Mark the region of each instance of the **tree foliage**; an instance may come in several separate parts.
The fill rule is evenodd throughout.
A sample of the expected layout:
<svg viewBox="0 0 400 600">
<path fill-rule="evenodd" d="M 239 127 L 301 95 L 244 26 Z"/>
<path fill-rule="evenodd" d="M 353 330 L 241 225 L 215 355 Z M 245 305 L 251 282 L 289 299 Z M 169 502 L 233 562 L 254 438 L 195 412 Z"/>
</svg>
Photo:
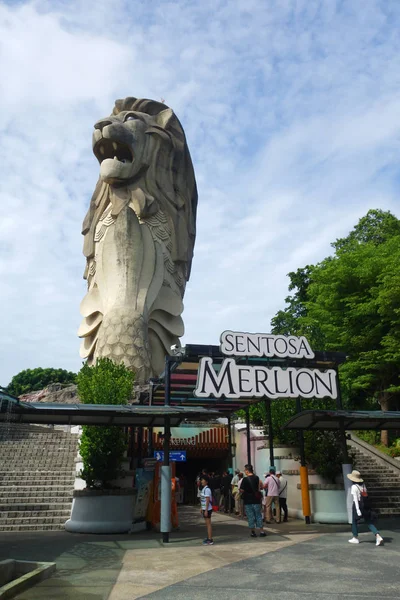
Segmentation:
<svg viewBox="0 0 400 600">
<path fill-rule="evenodd" d="M 40 368 L 28 369 L 22 371 L 13 377 L 10 383 L 7 387 L 8 392 L 15 396 L 19 396 L 23 394 L 44 389 L 47 386 L 54 383 L 69 384 L 76 383 L 77 374 L 63 369 L 47 368 Z"/>
<path fill-rule="evenodd" d="M 379 210 L 371 210 L 359 222 L 347 237 L 337 240 L 332 245 L 336 252 L 315 266 L 309 266 L 289 274 L 290 282 L 289 289 L 295 292 L 286 299 L 287 307 L 278 312 L 272 321 L 272 332 L 277 333 L 306 335 L 315 349 L 347 352 L 347 360 L 340 368 L 343 396 L 348 407 L 363 408 L 380 407 L 385 410 L 398 407 L 400 389 L 400 220 L 390 213 Z"/>
<path fill-rule="evenodd" d="M 108 427 L 84 426 L 80 444 L 80 452 L 83 462 L 83 468 L 81 475 L 89 488 L 96 487 L 107 488 L 118 475 L 126 446 L 123 430 L 119 427 L 113 426 Z M 89 367 L 86 362 L 77 375 L 78 395 L 84 404 L 126 405 L 131 397 L 134 378 L 134 373 L 128 369 L 122 364 L 118 365 L 109 359 L 102 358 L 97 360 L 96 366 Z"/>
</svg>

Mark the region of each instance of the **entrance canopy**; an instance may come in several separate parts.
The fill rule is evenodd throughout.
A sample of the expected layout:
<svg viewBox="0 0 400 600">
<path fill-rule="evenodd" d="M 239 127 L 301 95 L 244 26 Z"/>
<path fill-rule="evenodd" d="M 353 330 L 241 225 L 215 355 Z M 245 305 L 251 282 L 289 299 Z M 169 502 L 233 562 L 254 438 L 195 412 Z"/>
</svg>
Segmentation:
<svg viewBox="0 0 400 600">
<path fill-rule="evenodd" d="M 307 410 L 297 414 L 288 421 L 283 427 L 285 429 L 308 430 L 337 430 L 344 425 L 344 430 L 369 430 L 374 429 L 379 430 L 396 429 L 400 429 L 400 411 L 351 411 Z"/>
<path fill-rule="evenodd" d="M 196 406 L 209 407 L 225 413 L 230 413 L 243 408 L 254 402 L 258 402 L 261 398 L 227 398 L 223 397 L 219 398 L 210 397 L 204 398 L 194 397 L 194 391 L 197 381 L 200 358 L 211 356 L 214 370 L 218 373 L 223 360 L 227 358 L 221 351 L 219 346 L 211 345 L 186 345 L 182 350 L 182 354 L 177 354 L 175 363 L 171 358 L 170 371 L 170 382 L 169 399 L 171 406 Z M 304 367 L 324 370 L 331 369 L 337 369 L 338 365 L 344 362 L 346 357 L 345 353 L 329 352 L 320 352 L 316 351 L 313 359 L 305 358 L 297 358 L 297 359 L 236 356 L 229 357 L 235 359 L 236 364 L 244 365 L 270 367 L 292 367 L 299 368 Z M 152 380 L 148 404 L 155 406 L 165 405 L 165 372 L 160 378 Z"/>
<path fill-rule="evenodd" d="M 222 416 L 218 411 L 211 409 L 204 409 L 200 407 L 182 407 L 126 405 L 59 404 L 53 403 L 24 403 L 8 395 L 2 394 L 0 398 L 0 423 L 22 423 L 68 425 L 100 425 L 107 426 L 114 425 L 123 426 L 164 427 L 165 417 L 169 417 L 171 426 L 178 426 L 186 419 L 191 421 L 215 419 Z"/>
</svg>

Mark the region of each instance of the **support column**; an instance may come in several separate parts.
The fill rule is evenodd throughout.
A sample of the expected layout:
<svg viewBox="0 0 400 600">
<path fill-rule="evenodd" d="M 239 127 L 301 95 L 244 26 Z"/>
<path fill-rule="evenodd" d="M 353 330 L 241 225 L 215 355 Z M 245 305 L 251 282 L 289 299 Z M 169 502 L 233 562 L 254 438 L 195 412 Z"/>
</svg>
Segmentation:
<svg viewBox="0 0 400 600">
<path fill-rule="evenodd" d="M 149 427 L 148 430 L 148 457 L 151 458 L 152 458 L 154 453 L 153 440 L 153 427 Z"/>
<path fill-rule="evenodd" d="M 130 427 L 129 430 L 129 436 L 128 453 L 130 461 L 129 464 L 129 469 L 133 471 L 134 461 L 134 457 L 135 451 L 134 453 L 135 443 L 135 427 Z"/>
<path fill-rule="evenodd" d="M 305 520 L 306 525 L 311 523 L 311 513 L 309 492 L 308 469 L 306 463 L 304 441 L 304 435 L 302 430 L 299 430 L 299 432 L 300 460 L 301 458 L 300 477 L 303 513 Z M 298 413 L 302 411 L 301 403 L 301 399 L 297 397 L 296 404 L 296 408 Z"/>
<path fill-rule="evenodd" d="M 265 407 L 268 427 L 269 447 L 270 462 L 270 466 L 274 466 L 274 457 L 273 434 L 272 414 L 271 407 L 271 399 L 265 399 Z"/>
<path fill-rule="evenodd" d="M 138 468 L 142 467 L 142 459 L 143 453 L 142 449 L 143 445 L 143 427 L 138 427 L 137 432 L 138 445 L 137 456 L 137 466 Z"/>
<path fill-rule="evenodd" d="M 231 468 L 233 467 L 232 446 L 232 430 L 231 417 L 229 414 L 228 419 L 228 467 Z"/>
<path fill-rule="evenodd" d="M 340 442 L 343 456 L 342 471 L 345 492 L 348 523 L 352 523 L 352 506 L 353 502 L 350 490 L 352 484 L 346 475 L 351 473 L 352 469 L 352 465 L 348 454 L 346 433 L 343 419 L 339 419 L 339 430 Z M 341 393 L 341 389 L 338 370 L 336 370 L 337 384 L 337 395 L 336 404 L 337 410 L 343 410 L 343 406 Z"/>
<path fill-rule="evenodd" d="M 251 451 L 250 430 L 250 420 L 249 407 L 247 407 L 246 410 L 246 427 L 247 447 L 247 463 L 252 465 L 251 460 Z"/>
<path fill-rule="evenodd" d="M 164 420 L 164 445 L 163 443 L 164 457 L 163 465 L 161 468 L 161 507 L 160 530 L 162 534 L 162 540 L 165 544 L 169 542 L 169 536 L 171 529 L 171 470 L 169 457 L 170 441 L 170 417 L 165 415 Z M 164 375 L 165 387 L 165 393 L 164 406 L 170 406 L 170 357 L 166 355 L 165 362 L 165 371 Z"/>
</svg>

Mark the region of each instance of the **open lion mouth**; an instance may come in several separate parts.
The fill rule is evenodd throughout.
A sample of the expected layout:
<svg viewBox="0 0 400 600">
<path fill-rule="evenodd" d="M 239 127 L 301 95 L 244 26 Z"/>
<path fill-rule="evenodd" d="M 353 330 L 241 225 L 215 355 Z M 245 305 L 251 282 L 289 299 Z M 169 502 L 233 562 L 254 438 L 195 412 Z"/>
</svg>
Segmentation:
<svg viewBox="0 0 400 600">
<path fill-rule="evenodd" d="M 103 137 L 100 141 L 95 144 L 93 151 L 100 164 L 106 159 L 113 159 L 123 163 L 133 163 L 133 153 L 132 149 L 128 145 L 115 141 L 110 140 Z"/>
</svg>

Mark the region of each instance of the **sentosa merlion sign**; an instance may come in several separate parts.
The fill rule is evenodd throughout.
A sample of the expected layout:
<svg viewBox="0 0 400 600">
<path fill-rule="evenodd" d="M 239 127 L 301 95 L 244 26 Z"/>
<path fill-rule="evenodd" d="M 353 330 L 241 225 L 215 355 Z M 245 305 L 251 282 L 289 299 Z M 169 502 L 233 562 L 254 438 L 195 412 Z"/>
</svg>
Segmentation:
<svg viewBox="0 0 400 600">
<path fill-rule="evenodd" d="M 146 382 L 149 377 L 159 375 L 164 369 L 164 358 L 184 333 L 182 314 L 185 287 L 190 275 L 195 236 L 197 193 L 194 171 L 183 128 L 173 111 L 163 103 L 132 97 L 116 101 L 112 114 L 94 124 L 93 151 L 100 165 L 100 176 L 83 224 L 84 246 L 86 265 L 84 276 L 88 284 L 88 291 L 81 304 L 82 323 L 78 334 L 82 339 L 80 355 L 91 364 L 99 357 L 108 357 L 118 363 L 124 363 L 135 371 L 138 383 Z"/>
<path fill-rule="evenodd" d="M 237 398 L 312 398 L 337 397 L 337 375 L 335 370 L 329 369 L 324 371 L 317 369 L 290 367 L 236 364 L 234 357 L 224 359 L 218 371 L 214 369 L 212 357 L 204 357 L 200 359 L 197 383 L 194 395 L 199 398 L 212 396 L 216 397 Z M 229 331 L 225 331 L 221 336 L 220 350 L 224 355 L 240 357 L 259 357 L 289 359 L 311 359 L 315 356 L 307 340 L 303 335 L 299 337 L 267 334 L 252 334 Z"/>
</svg>

